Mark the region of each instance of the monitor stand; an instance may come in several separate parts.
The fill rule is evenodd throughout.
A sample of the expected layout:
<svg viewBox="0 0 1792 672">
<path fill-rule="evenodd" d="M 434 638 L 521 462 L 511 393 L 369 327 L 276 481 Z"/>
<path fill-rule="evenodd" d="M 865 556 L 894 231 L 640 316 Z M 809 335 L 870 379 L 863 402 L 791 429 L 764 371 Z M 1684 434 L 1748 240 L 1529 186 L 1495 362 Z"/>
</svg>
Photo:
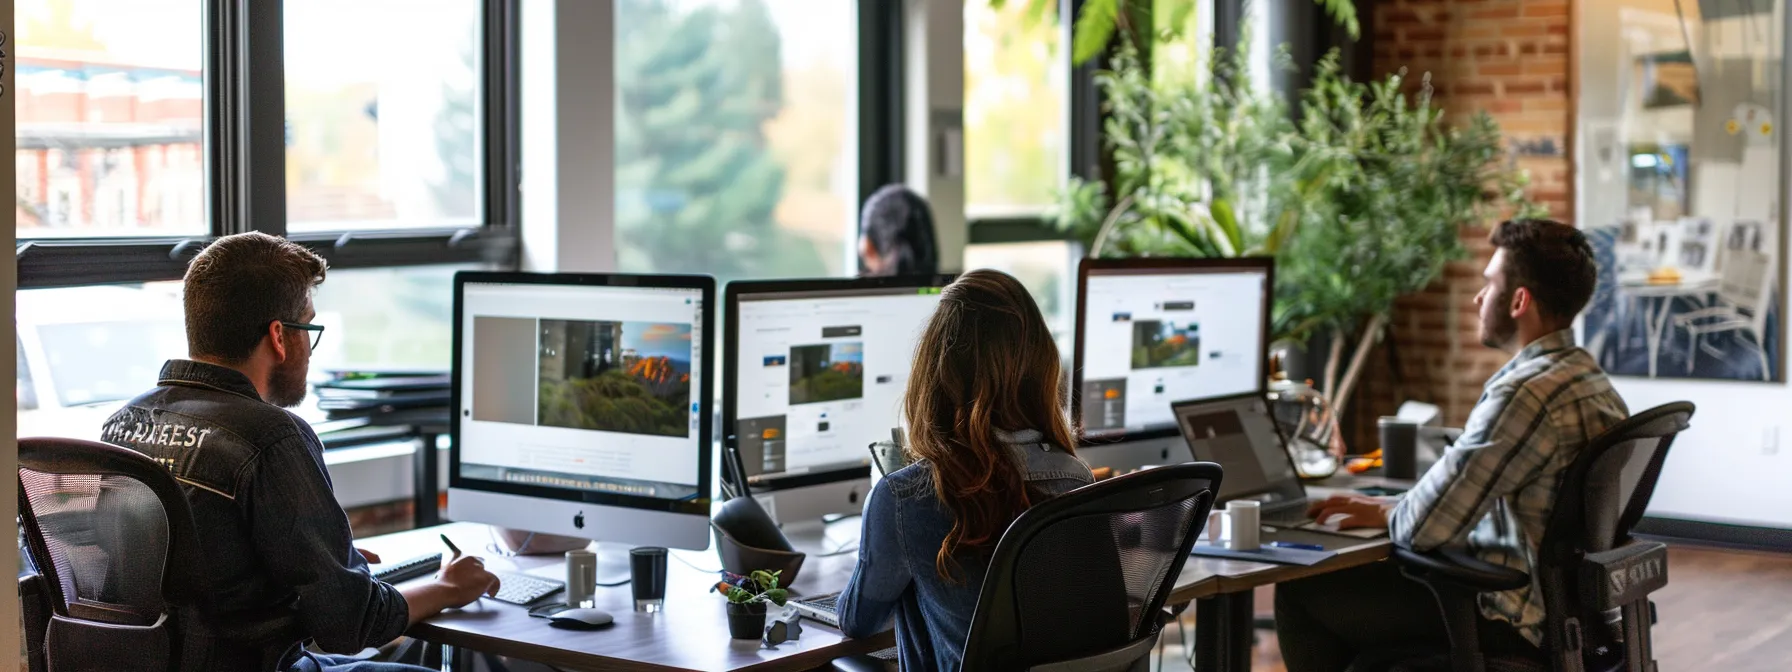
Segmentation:
<svg viewBox="0 0 1792 672">
<path fill-rule="evenodd" d="M 788 533 L 793 527 L 819 526 L 838 519 L 833 516 L 849 516 L 861 514 L 871 486 L 869 477 L 755 494 L 754 497 L 778 525 Z"/>
<path fill-rule="evenodd" d="M 1161 438 L 1121 442 L 1117 443 L 1088 445 L 1079 448 L 1077 453 L 1092 469 L 1104 467 L 1112 468 L 1114 475 L 1125 475 L 1146 466 L 1161 466 L 1188 462 L 1193 460 L 1187 443 L 1180 435 Z"/>
</svg>

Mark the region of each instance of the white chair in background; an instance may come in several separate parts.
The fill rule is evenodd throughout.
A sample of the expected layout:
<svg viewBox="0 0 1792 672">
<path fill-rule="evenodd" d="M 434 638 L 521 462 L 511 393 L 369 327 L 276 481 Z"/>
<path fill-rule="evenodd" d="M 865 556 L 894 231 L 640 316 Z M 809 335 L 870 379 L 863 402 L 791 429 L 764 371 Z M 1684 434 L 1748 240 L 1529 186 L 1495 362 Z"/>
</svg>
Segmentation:
<svg viewBox="0 0 1792 672">
<path fill-rule="evenodd" d="M 1763 341 L 1767 318 L 1774 293 L 1774 264 L 1771 256 L 1756 250 L 1725 250 L 1718 304 L 1674 317 L 1676 326 L 1688 332 L 1687 373 L 1693 372 L 1696 355 L 1701 348 L 1714 357 L 1722 357 L 1725 353 L 1704 340 L 1705 335 L 1734 331 L 1747 337 L 1759 357 L 1763 380 L 1773 380 Z"/>
</svg>

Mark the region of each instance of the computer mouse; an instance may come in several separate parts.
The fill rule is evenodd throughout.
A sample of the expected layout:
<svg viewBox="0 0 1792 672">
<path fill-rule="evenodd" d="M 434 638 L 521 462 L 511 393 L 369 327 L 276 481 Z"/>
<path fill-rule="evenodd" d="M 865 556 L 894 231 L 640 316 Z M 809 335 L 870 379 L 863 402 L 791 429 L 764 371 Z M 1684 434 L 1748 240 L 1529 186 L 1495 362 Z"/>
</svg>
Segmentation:
<svg viewBox="0 0 1792 672">
<path fill-rule="evenodd" d="M 610 624 L 614 621 L 611 613 L 598 609 L 576 608 L 560 611 L 548 617 L 550 624 L 554 626 L 568 629 L 583 630 L 596 629 Z"/>
</svg>

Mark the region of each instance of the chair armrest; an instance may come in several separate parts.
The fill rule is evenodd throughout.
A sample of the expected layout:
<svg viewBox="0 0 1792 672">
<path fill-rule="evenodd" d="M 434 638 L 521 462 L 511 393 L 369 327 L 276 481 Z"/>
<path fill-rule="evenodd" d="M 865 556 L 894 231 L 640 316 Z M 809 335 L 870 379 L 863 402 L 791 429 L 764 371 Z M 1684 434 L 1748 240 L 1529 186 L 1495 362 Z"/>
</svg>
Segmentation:
<svg viewBox="0 0 1792 672">
<path fill-rule="evenodd" d="M 1482 561 L 1461 550 L 1441 550 L 1422 552 L 1396 546 L 1393 551 L 1393 558 L 1407 571 L 1426 581 L 1443 581 L 1480 592 L 1495 592 L 1515 589 L 1530 585 L 1530 575 L 1520 571 Z"/>
<path fill-rule="evenodd" d="M 1599 610 L 1614 609 L 1637 601 L 1667 585 L 1667 546 L 1659 542 L 1633 541 L 1623 546 L 1603 552 L 1587 554 L 1581 562 L 1580 574 L 1581 600 L 1586 607 Z"/>
</svg>

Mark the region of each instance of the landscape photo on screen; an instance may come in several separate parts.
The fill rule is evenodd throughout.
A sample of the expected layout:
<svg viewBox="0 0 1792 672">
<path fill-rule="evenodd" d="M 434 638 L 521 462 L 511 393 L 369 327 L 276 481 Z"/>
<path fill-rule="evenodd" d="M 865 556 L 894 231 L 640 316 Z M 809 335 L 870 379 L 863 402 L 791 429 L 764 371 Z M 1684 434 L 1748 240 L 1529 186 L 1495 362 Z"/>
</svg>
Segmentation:
<svg viewBox="0 0 1792 672">
<path fill-rule="evenodd" d="M 1135 369 L 1195 366 L 1200 363 L 1200 332 L 1198 323 L 1181 323 L 1165 320 L 1142 320 L 1133 323 L 1133 344 L 1131 367 Z"/>
<path fill-rule="evenodd" d="M 790 351 L 789 364 L 789 403 L 795 405 L 859 398 L 863 397 L 863 345 L 859 342 L 841 342 L 811 345 L 793 346 Z"/>
<path fill-rule="evenodd" d="M 572 320 L 540 320 L 538 425 L 662 436 L 687 437 L 690 431 L 692 332 L 690 324 Z"/>
</svg>

